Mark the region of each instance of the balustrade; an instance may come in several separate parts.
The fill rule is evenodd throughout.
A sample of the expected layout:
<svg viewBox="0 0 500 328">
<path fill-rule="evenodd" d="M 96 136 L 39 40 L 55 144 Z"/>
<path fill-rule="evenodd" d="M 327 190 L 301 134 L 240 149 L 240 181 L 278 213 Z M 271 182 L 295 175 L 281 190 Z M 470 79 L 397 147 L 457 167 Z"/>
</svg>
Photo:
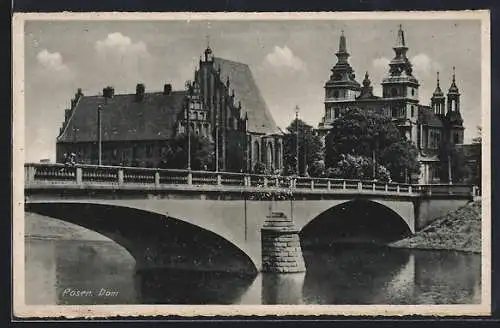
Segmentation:
<svg viewBox="0 0 500 328">
<path fill-rule="evenodd" d="M 88 183 L 119 183 L 118 174 L 119 169 L 112 167 L 92 167 L 84 169 L 77 167 L 79 176 L 81 171 L 81 182 Z"/>
<path fill-rule="evenodd" d="M 186 172 L 175 170 L 158 170 L 159 179 L 159 183 L 160 185 L 165 184 L 175 185 L 180 184 L 188 184 L 188 176 Z"/>
<path fill-rule="evenodd" d="M 55 184 L 59 183 L 76 184 L 136 184 L 156 186 L 167 185 L 214 185 L 243 187 L 301 189 L 306 190 L 323 190 L 327 192 L 336 192 L 345 190 L 394 194 L 451 195 L 473 195 L 477 193 L 475 187 L 468 185 L 444 184 L 422 185 L 416 185 L 342 179 L 259 175 L 238 173 L 195 171 L 163 169 L 154 169 L 123 167 L 85 165 L 68 166 L 61 164 L 36 164 L 25 164 L 25 179 L 27 184 Z"/>
<path fill-rule="evenodd" d="M 192 176 L 192 179 L 191 184 L 196 185 L 218 185 L 221 178 L 220 175 L 215 172 L 193 171 L 191 172 Z"/>
<path fill-rule="evenodd" d="M 58 165 L 39 165 L 31 166 L 29 170 L 28 178 L 34 181 L 43 181 L 56 183 L 59 182 L 76 182 L 76 168 L 73 166 L 68 166 L 60 164 Z"/>
</svg>

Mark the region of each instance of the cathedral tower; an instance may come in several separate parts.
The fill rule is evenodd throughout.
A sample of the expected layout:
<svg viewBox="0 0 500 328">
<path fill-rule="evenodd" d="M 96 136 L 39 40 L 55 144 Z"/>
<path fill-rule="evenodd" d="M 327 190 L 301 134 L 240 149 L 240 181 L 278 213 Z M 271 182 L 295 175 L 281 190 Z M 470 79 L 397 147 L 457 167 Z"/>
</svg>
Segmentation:
<svg viewBox="0 0 500 328">
<path fill-rule="evenodd" d="M 407 56 L 408 47 L 406 45 L 404 32 L 400 24 L 398 32 L 396 44 L 393 48 L 395 55 L 389 64 L 389 75 L 382 80 L 383 97 L 388 103 L 386 110 L 387 114 L 390 115 L 397 124 L 401 132 L 410 140 L 416 141 L 418 109 L 418 93 L 419 83 L 413 75 L 412 69 L 412 65 Z"/>
<path fill-rule="evenodd" d="M 331 129 L 331 123 L 342 114 L 343 111 L 347 110 L 350 101 L 354 102 L 357 96 L 359 96 L 361 88 L 360 84 L 356 81 L 354 71 L 348 62 L 349 54 L 347 50 L 346 39 L 342 30 L 340 38 L 338 52 L 335 54 L 337 58 L 337 62 L 331 70 L 331 74 L 329 79 L 324 86 L 325 90 L 325 115 L 318 129 L 325 131 Z"/>
<path fill-rule="evenodd" d="M 449 129 L 449 141 L 453 144 L 462 144 L 464 139 L 464 133 L 463 120 L 461 116 L 460 109 L 460 95 L 459 90 L 456 84 L 455 67 L 453 67 L 453 71 L 452 82 L 447 94 L 447 105 L 446 122 Z"/>
<path fill-rule="evenodd" d="M 439 72 L 437 72 L 437 83 L 436 88 L 431 98 L 431 106 L 435 115 L 444 116 L 445 114 L 445 97 L 443 92 L 440 87 L 439 78 Z"/>
</svg>

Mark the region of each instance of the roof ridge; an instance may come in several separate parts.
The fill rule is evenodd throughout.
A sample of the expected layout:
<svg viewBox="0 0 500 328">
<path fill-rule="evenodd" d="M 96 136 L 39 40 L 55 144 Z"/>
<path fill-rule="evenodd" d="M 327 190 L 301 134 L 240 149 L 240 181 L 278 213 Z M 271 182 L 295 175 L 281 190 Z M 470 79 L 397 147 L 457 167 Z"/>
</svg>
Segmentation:
<svg viewBox="0 0 500 328">
<path fill-rule="evenodd" d="M 113 97 L 122 96 L 135 96 L 135 93 L 124 93 L 116 94 L 116 92 L 113 96 Z M 164 94 L 163 91 L 149 91 L 151 92 L 147 92 L 143 93 L 146 95 L 157 94 Z M 98 94 L 96 95 L 83 95 L 79 98 L 81 98 L 85 97 L 86 98 L 103 97 L 104 96 Z M 182 90 L 172 90 L 169 95 L 176 93 L 176 94 L 181 93 L 185 93 L 188 91 Z"/>
<path fill-rule="evenodd" d="M 84 96 L 85 95 L 81 95 L 81 96 L 77 98 L 77 100 L 75 104 L 71 109 L 71 114 L 67 121 L 65 124 L 63 131 L 62 130 L 58 137 L 55 139 L 58 140 L 65 134 L 67 129 L 70 124 L 71 120 L 73 117 L 76 111 L 76 108 L 80 102 L 80 101 Z"/>
<path fill-rule="evenodd" d="M 233 63 L 240 64 L 240 65 L 250 67 L 247 63 L 245 63 L 238 61 L 224 58 L 220 57 L 214 57 L 214 59 L 224 60 L 225 61 Z"/>
</svg>

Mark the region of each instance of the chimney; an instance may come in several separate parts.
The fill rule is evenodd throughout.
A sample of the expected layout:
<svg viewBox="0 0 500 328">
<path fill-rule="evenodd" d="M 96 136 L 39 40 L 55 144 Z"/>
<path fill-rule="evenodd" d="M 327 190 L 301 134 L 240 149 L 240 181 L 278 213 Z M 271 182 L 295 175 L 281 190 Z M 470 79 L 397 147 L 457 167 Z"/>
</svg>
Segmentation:
<svg viewBox="0 0 500 328">
<path fill-rule="evenodd" d="M 108 86 L 103 89 L 103 96 L 106 98 L 113 98 L 114 94 L 114 88 L 110 86 Z"/>
<path fill-rule="evenodd" d="M 136 85 L 136 101 L 142 101 L 144 97 L 145 91 L 145 85 L 142 83 L 140 83 Z"/>
<path fill-rule="evenodd" d="M 170 95 L 172 91 L 172 85 L 170 84 L 166 84 L 165 83 L 164 88 L 163 94 L 166 95 Z"/>
</svg>

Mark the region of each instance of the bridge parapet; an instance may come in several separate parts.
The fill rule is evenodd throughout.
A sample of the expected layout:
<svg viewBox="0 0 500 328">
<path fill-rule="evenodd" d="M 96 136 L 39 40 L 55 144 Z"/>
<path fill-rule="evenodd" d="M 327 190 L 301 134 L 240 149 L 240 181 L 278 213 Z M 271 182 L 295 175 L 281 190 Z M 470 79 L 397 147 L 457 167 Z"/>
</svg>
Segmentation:
<svg viewBox="0 0 500 328">
<path fill-rule="evenodd" d="M 344 191 L 392 195 L 433 196 L 448 195 L 474 196 L 477 190 L 475 186 L 468 185 L 446 184 L 419 185 L 390 183 L 368 180 L 337 179 L 327 178 L 268 175 L 224 172 L 183 170 L 109 166 L 79 165 L 70 166 L 62 164 L 29 163 L 25 165 L 25 188 L 40 187 L 51 185 L 65 185 L 90 186 L 95 185 L 153 187 L 172 186 L 226 187 L 232 190 L 240 189 L 241 191 L 250 190 L 271 191 L 275 190 L 306 191 L 326 193 L 332 193 Z"/>
</svg>

